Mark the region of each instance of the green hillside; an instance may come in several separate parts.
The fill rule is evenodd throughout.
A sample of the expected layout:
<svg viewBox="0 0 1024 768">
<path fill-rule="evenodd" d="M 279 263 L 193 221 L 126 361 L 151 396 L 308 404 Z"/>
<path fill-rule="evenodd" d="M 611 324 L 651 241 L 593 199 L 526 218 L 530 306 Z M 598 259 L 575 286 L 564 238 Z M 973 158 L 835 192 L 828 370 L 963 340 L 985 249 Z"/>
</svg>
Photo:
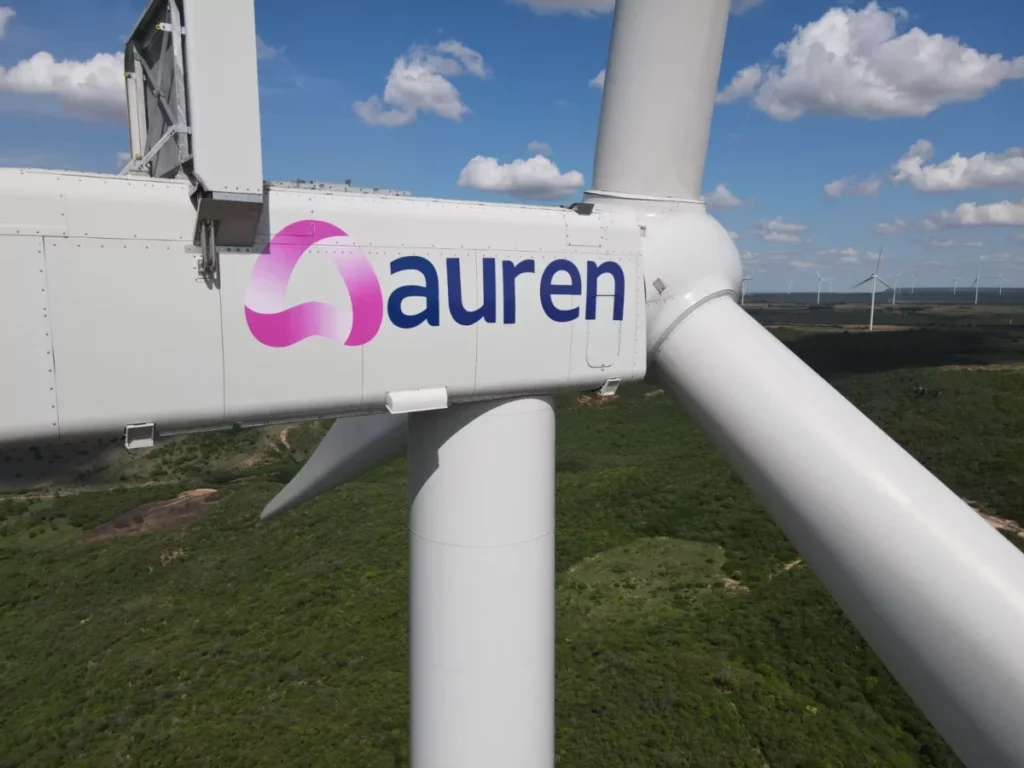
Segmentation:
<svg viewBox="0 0 1024 768">
<path fill-rule="evenodd" d="M 281 441 L 279 429 L 189 437 L 163 446 L 119 467 L 126 488 L 10 496 L 0 506 L 0 766 L 398 766 L 407 764 L 407 578 L 405 460 L 401 460 L 273 521 L 259 522 L 258 512 L 315 444 L 324 424 L 292 427 Z M 560 400 L 558 441 L 557 748 L 559 765 L 752 767 L 956 766 L 957 760 L 863 642 L 757 502 L 691 422 L 656 388 L 635 386 L 608 402 L 568 396 Z M 964 330 L 930 342 L 928 355 L 902 356 L 919 331 L 859 334 L 784 332 L 789 343 L 907 448 L 1020 544 L 1014 525 L 1024 523 L 1024 352 L 1018 336 L 999 339 L 997 366 L 986 370 L 986 339 Z M 155 505 L 198 487 L 217 490 Z"/>
</svg>

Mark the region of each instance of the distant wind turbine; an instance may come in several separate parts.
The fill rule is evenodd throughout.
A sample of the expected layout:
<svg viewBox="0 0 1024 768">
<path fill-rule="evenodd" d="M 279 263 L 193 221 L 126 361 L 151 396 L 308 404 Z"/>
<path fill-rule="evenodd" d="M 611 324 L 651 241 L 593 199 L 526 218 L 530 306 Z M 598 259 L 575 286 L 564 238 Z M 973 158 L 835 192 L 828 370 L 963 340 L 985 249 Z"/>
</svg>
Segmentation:
<svg viewBox="0 0 1024 768">
<path fill-rule="evenodd" d="M 857 288 L 871 281 L 871 304 L 869 320 L 869 331 L 873 331 L 873 324 L 875 308 L 875 303 L 876 283 L 880 282 L 891 290 L 891 286 L 882 279 L 878 274 L 879 269 L 882 256 L 882 248 L 880 247 L 875 269 L 868 277 L 852 288 Z"/>
<path fill-rule="evenodd" d="M 900 276 L 904 274 L 905 271 L 900 271 L 902 272 L 897 273 L 894 279 L 892 291 L 892 296 L 891 305 L 895 307 L 898 290 L 899 280 Z"/>
<path fill-rule="evenodd" d="M 820 270 L 817 273 L 817 293 L 816 304 L 820 305 L 821 287 L 822 283 L 824 283 L 834 279 L 835 278 L 823 278 L 820 274 Z"/>
<path fill-rule="evenodd" d="M 953 294 L 955 297 L 956 293 L 958 284 L 961 278 L 954 273 L 947 270 L 946 273 L 950 275 L 953 279 Z"/>
<path fill-rule="evenodd" d="M 788 284 L 787 295 L 791 295 L 792 291 L 792 287 L 793 281 L 791 277 L 788 281 Z"/>
<path fill-rule="evenodd" d="M 741 305 L 745 304 L 746 288 L 747 282 L 751 280 L 751 277 L 743 276 L 741 283 Z"/>
<path fill-rule="evenodd" d="M 1003 274 L 999 274 L 998 279 L 999 280 L 998 285 L 998 295 L 1002 295 L 1004 280 L 1005 282 L 1005 277 Z"/>
<path fill-rule="evenodd" d="M 975 288 L 974 297 L 974 304 L 977 305 L 979 300 L 980 278 L 980 267 L 977 273 L 976 272 L 976 277 L 973 283 L 973 287 Z"/>
</svg>

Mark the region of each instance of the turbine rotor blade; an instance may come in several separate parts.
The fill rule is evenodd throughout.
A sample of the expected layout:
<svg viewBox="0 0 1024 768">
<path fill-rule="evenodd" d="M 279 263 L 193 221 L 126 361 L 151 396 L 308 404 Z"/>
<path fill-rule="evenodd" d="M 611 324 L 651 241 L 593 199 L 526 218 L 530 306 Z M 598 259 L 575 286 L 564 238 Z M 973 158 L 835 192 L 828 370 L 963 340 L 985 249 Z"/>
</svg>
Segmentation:
<svg viewBox="0 0 1024 768">
<path fill-rule="evenodd" d="M 407 416 L 384 413 L 341 418 L 337 419 L 300 471 L 267 505 L 261 513 L 262 520 L 293 508 L 341 484 L 352 480 L 396 458 L 405 452 L 407 444 Z"/>
<path fill-rule="evenodd" d="M 894 290 L 891 285 L 890 285 L 880 277 L 879 278 L 876 274 L 875 278 L 879 282 L 891 290 Z"/>
<path fill-rule="evenodd" d="M 853 288 L 856 288 L 861 286 L 871 281 L 873 277 L 869 276 L 870 277 L 866 278 L 860 282 L 853 286 Z"/>
<path fill-rule="evenodd" d="M 1024 557 L 959 498 L 756 321 L 728 299 L 711 300 L 688 316 L 657 349 L 652 371 L 674 398 L 685 408 L 751 488 L 885 664 L 967 766 L 1018 766 L 1024 751 L 1024 733 L 1018 713 L 1024 712 L 1024 655 L 1019 652 L 1024 631 Z"/>
</svg>

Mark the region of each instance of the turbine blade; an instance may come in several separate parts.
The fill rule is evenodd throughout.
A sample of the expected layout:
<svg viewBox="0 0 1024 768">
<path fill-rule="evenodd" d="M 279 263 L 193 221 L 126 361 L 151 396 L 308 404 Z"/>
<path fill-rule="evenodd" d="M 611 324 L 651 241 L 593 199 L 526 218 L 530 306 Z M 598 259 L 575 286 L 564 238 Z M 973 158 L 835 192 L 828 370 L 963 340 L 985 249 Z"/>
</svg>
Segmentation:
<svg viewBox="0 0 1024 768">
<path fill-rule="evenodd" d="M 1024 558 L 1015 547 L 761 325 L 730 300 L 713 299 L 694 311 L 662 341 L 652 362 L 652 372 L 698 424 L 760 500 L 883 662 L 967 766 L 1017 765 L 1024 750 L 1024 730 L 1010 712 L 1024 712 L 1024 658 L 1019 649 L 1024 628 Z"/>
<path fill-rule="evenodd" d="M 879 278 L 876 274 L 876 279 L 883 285 L 890 289 L 891 290 L 893 290 L 891 286 L 885 281 L 880 277 Z"/>
<path fill-rule="evenodd" d="M 872 277 L 868 276 L 870 277 L 866 278 L 852 287 L 855 288 L 859 287 L 871 281 Z"/>
<path fill-rule="evenodd" d="M 384 413 L 342 418 L 337 419 L 316 449 L 299 472 L 267 505 L 261 513 L 261 520 L 293 508 L 398 457 L 405 451 L 407 443 L 407 416 Z"/>
<path fill-rule="evenodd" d="M 882 257 L 882 247 L 880 247 L 876 264 L 876 268 L 874 271 L 877 273 L 880 267 L 880 265 Z"/>
</svg>

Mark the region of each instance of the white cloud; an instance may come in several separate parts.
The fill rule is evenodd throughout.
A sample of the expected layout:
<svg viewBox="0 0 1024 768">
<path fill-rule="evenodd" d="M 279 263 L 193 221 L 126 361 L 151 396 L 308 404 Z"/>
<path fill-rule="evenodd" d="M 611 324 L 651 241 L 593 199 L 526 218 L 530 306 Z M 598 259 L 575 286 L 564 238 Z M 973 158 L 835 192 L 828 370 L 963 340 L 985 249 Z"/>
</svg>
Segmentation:
<svg viewBox="0 0 1024 768">
<path fill-rule="evenodd" d="M 0 39 L 2 39 L 6 34 L 7 27 L 12 18 L 16 17 L 16 12 L 13 8 L 5 6 L 0 6 Z"/>
<path fill-rule="evenodd" d="M 724 184 L 718 184 L 711 193 L 705 196 L 705 201 L 708 206 L 714 208 L 733 208 L 742 206 L 744 202 L 729 191 Z"/>
<path fill-rule="evenodd" d="M 275 58 L 284 52 L 285 46 L 277 47 L 269 46 L 258 34 L 256 37 L 257 60 L 270 60 Z"/>
<path fill-rule="evenodd" d="M 1011 148 L 1002 153 L 981 152 L 967 158 L 957 153 L 939 164 L 926 164 L 934 155 L 933 145 L 928 140 L 919 140 L 913 144 L 894 166 L 893 173 L 894 184 L 907 180 L 918 190 L 924 192 L 941 192 L 1016 186 L 1024 186 L 1024 148 Z"/>
<path fill-rule="evenodd" d="M 541 141 L 530 141 L 527 146 L 528 151 L 545 155 L 552 155 L 552 148 L 547 142 Z"/>
<path fill-rule="evenodd" d="M 951 212 L 943 210 L 926 219 L 924 223 L 928 229 L 969 227 L 978 226 L 1003 226 L 1024 227 L 1024 199 L 1018 202 L 1006 200 L 990 204 L 962 203 Z"/>
<path fill-rule="evenodd" d="M 894 218 L 892 221 L 879 223 L 873 227 L 873 231 L 879 234 L 890 235 L 897 234 L 905 230 L 907 223 L 906 221 L 900 218 Z"/>
<path fill-rule="evenodd" d="M 540 154 L 528 159 L 517 159 L 509 163 L 501 163 L 494 157 L 474 156 L 461 171 L 458 181 L 459 186 L 490 192 L 503 192 L 515 197 L 526 198 L 559 198 L 574 193 L 584 185 L 584 174 L 574 170 L 562 173 L 552 161 Z"/>
<path fill-rule="evenodd" d="M 860 10 L 838 7 L 828 10 L 820 19 L 798 28 L 793 39 L 776 47 L 773 53 L 782 64 L 754 65 L 741 70 L 719 95 L 718 102 L 725 103 L 750 95 L 756 107 L 777 120 L 794 120 L 808 112 L 874 118 L 924 116 L 949 103 L 975 101 L 1008 79 L 1024 79 L 1024 56 L 1008 60 L 997 54 L 984 54 L 961 43 L 958 39 L 937 34 L 930 35 L 916 27 L 898 35 L 898 25 L 909 17 L 904 9 L 884 10 L 873 0 Z"/>
<path fill-rule="evenodd" d="M 731 12 L 736 15 L 742 15 L 753 8 L 762 4 L 765 0 L 732 0 L 731 5 Z"/>
<path fill-rule="evenodd" d="M 828 183 L 824 185 L 824 191 L 827 196 L 831 198 L 838 198 L 842 196 L 846 189 L 848 182 L 847 178 L 841 178 Z"/>
<path fill-rule="evenodd" d="M 759 261 L 759 253 L 757 252 L 746 250 L 741 253 L 741 259 L 753 263 Z"/>
<path fill-rule="evenodd" d="M 759 221 L 753 232 L 767 242 L 786 243 L 801 243 L 804 239 L 799 235 L 808 229 L 806 225 L 784 222 L 780 216 L 774 219 Z"/>
<path fill-rule="evenodd" d="M 878 195 L 881 186 L 883 182 L 882 178 L 872 177 L 857 183 L 855 187 L 855 193 L 860 196 L 867 197 L 873 197 Z"/>
<path fill-rule="evenodd" d="M 55 96 L 68 115 L 86 120 L 121 121 L 125 120 L 126 108 L 122 53 L 100 53 L 85 61 L 66 60 L 58 61 L 48 52 L 38 52 L 28 59 L 23 60 L 6 69 L 0 66 L 0 92 L 8 92 Z"/>
<path fill-rule="evenodd" d="M 605 81 L 606 71 L 607 70 L 603 69 L 589 81 L 589 86 L 594 87 L 599 89 L 603 89 Z"/>
<path fill-rule="evenodd" d="M 739 239 L 740 238 L 740 234 L 734 231 L 729 230 L 728 233 L 729 235 L 734 241 Z"/>
<path fill-rule="evenodd" d="M 584 16 L 590 16 L 612 12 L 615 5 L 615 0 L 509 0 L 514 3 L 528 6 L 530 10 L 539 15 L 551 15 L 569 13 Z"/>
<path fill-rule="evenodd" d="M 834 255 L 839 257 L 839 261 L 846 263 L 858 263 L 858 251 L 850 246 L 846 248 L 838 249 L 834 248 L 817 250 L 818 255 Z"/>
<path fill-rule="evenodd" d="M 855 177 L 846 177 L 832 181 L 824 185 L 824 193 L 831 198 L 838 198 L 849 192 L 864 197 L 872 197 L 877 196 L 884 180 L 874 176 L 863 180 L 857 181 Z"/>
<path fill-rule="evenodd" d="M 816 268 L 818 265 L 810 262 L 798 260 L 790 261 L 789 265 L 797 269 L 809 269 Z"/>
<path fill-rule="evenodd" d="M 932 247 L 941 248 L 963 247 L 980 248 L 984 246 L 984 243 L 976 241 L 961 242 L 950 239 L 943 239 L 939 240 L 932 240 L 927 244 Z"/>
<path fill-rule="evenodd" d="M 724 89 L 716 95 L 716 103 L 726 104 L 751 96 L 762 82 L 763 74 L 761 67 L 755 64 L 741 69 Z"/>
<path fill-rule="evenodd" d="M 124 167 L 131 161 L 132 157 L 130 152 L 124 151 L 119 151 L 116 158 L 117 168 L 120 169 Z"/>
<path fill-rule="evenodd" d="M 447 40 L 435 46 L 414 46 L 408 53 L 397 58 L 389 74 L 382 97 L 375 95 L 364 101 L 356 101 L 353 106 L 355 112 L 365 122 L 372 125 L 401 126 L 413 122 L 421 112 L 434 114 L 458 122 L 469 109 L 462 101 L 460 93 L 448 78 L 468 73 L 479 78 L 486 78 L 490 75 L 480 54 L 455 40 Z"/>
</svg>

